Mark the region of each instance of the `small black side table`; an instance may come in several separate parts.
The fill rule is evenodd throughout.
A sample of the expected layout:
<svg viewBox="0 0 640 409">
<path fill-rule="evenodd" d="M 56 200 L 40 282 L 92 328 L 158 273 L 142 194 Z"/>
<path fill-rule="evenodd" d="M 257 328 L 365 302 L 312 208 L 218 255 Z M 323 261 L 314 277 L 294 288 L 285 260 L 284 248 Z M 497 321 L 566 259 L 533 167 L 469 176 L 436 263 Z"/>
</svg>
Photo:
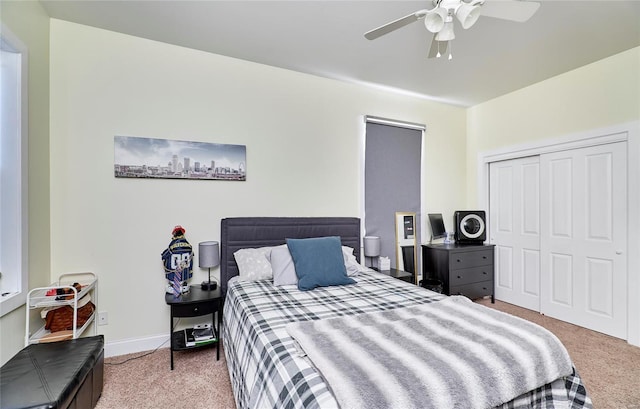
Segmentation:
<svg viewBox="0 0 640 409">
<path fill-rule="evenodd" d="M 403 281 L 410 283 L 414 283 L 413 278 L 414 277 L 411 273 L 393 268 L 390 268 L 390 270 L 376 270 L 382 273 Z"/>
<path fill-rule="evenodd" d="M 174 367 L 173 352 L 182 350 L 193 349 L 215 345 L 217 349 L 217 353 L 216 357 L 219 361 L 220 349 L 220 324 L 221 318 L 219 315 L 221 304 L 221 298 L 220 287 L 210 291 L 202 290 L 200 286 L 191 286 L 190 291 L 177 297 L 172 294 L 165 294 L 165 301 L 171 308 L 170 332 L 171 336 L 171 371 Z M 194 317 L 212 314 L 212 327 L 217 341 L 203 345 L 190 346 L 185 346 L 184 330 L 173 331 L 174 318 L 187 317 Z"/>
</svg>

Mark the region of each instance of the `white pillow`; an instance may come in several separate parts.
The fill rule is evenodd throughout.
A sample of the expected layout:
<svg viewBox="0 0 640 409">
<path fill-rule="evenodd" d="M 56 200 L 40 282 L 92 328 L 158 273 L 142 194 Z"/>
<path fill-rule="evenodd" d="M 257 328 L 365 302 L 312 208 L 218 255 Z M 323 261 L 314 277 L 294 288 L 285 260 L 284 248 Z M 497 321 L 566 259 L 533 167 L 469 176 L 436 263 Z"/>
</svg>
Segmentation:
<svg viewBox="0 0 640 409">
<path fill-rule="evenodd" d="M 270 257 L 273 274 L 273 282 L 274 286 L 293 285 L 297 285 L 298 281 L 294 263 L 287 245 L 283 245 L 272 248 Z"/>
<path fill-rule="evenodd" d="M 252 281 L 264 279 L 271 279 L 273 275 L 269 257 L 272 247 L 263 247 L 259 248 L 247 248 L 238 250 L 233 254 L 239 269 L 239 281 Z"/>
<path fill-rule="evenodd" d="M 350 247 L 346 246 L 342 246 L 343 257 L 348 276 L 355 276 L 362 272 L 367 271 L 367 268 L 358 263 L 356 258 L 353 254 L 354 249 Z"/>
</svg>

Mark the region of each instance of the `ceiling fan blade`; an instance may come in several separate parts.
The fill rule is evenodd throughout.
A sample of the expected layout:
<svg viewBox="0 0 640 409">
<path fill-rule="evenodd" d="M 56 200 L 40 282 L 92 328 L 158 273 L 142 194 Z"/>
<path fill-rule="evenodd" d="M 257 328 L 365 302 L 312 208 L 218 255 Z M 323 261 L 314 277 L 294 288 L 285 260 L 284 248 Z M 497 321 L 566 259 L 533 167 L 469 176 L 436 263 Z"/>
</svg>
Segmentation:
<svg viewBox="0 0 640 409">
<path fill-rule="evenodd" d="M 531 18 L 536 12 L 540 6 L 540 2 L 517 0 L 486 0 L 480 9 L 480 15 L 519 22 L 524 22 Z"/>
<path fill-rule="evenodd" d="M 448 44 L 448 41 L 443 41 L 441 42 L 436 40 L 436 36 L 437 34 L 436 32 L 433 36 L 431 44 L 428 55 L 428 58 L 433 58 L 438 57 L 438 53 L 442 54 L 446 53 L 447 48 Z"/>
<path fill-rule="evenodd" d="M 371 30 L 364 34 L 365 38 L 369 40 L 373 40 L 405 26 L 416 21 L 421 18 L 426 14 L 426 10 L 421 10 L 411 14 L 388 23 L 375 29 Z"/>
</svg>

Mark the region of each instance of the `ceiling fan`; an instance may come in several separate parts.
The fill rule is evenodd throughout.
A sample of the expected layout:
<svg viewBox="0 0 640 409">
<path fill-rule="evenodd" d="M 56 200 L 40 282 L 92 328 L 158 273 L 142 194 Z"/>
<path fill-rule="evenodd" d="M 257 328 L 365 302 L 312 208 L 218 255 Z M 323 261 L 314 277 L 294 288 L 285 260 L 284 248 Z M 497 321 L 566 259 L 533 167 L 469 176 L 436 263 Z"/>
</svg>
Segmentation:
<svg viewBox="0 0 640 409">
<path fill-rule="evenodd" d="M 480 15 L 519 22 L 526 22 L 538 10 L 540 3 L 532 1 L 516 0 L 432 0 L 434 8 L 420 10 L 369 31 L 364 36 L 369 40 L 373 40 L 423 18 L 426 29 L 434 34 L 428 57 L 440 57 L 442 52 L 446 52 L 449 41 L 455 39 L 454 26 L 454 16 L 465 30 L 469 28 L 479 19 Z M 452 59 L 451 52 L 448 59 Z"/>
</svg>

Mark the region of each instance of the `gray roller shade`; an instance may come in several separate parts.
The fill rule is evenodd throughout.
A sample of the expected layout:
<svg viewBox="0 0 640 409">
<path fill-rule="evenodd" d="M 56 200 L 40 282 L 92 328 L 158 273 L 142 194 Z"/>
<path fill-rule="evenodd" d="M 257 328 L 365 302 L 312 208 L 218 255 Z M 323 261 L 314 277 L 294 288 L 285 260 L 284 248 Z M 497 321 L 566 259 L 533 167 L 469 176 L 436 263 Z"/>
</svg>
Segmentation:
<svg viewBox="0 0 640 409">
<path fill-rule="evenodd" d="M 418 246 L 420 242 L 421 174 L 422 129 L 408 128 L 377 123 L 367 121 L 366 126 L 365 157 L 365 235 L 381 236 L 381 255 L 391 258 L 391 267 L 396 267 L 395 240 L 395 226 L 394 221 L 396 212 L 416 212 L 416 234 Z"/>
</svg>

